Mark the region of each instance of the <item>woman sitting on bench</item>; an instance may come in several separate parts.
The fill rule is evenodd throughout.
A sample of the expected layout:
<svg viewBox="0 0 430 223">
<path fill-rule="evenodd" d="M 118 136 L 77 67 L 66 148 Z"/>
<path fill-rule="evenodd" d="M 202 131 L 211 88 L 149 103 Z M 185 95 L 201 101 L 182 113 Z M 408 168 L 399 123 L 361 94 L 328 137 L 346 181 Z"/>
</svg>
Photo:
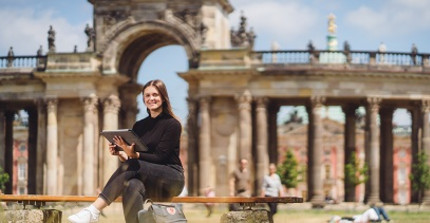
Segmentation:
<svg viewBox="0 0 430 223">
<path fill-rule="evenodd" d="M 167 201 L 181 192 L 184 185 L 184 177 L 183 168 L 179 156 L 181 128 L 181 124 L 172 111 L 166 87 L 164 83 L 160 80 L 152 80 L 145 84 L 142 91 L 144 103 L 147 108 L 149 116 L 135 123 L 132 129 L 147 146 L 149 150 L 148 152 L 134 152 L 134 143 L 128 146 L 121 137 L 115 136 L 114 139 L 115 144 L 110 145 L 109 148 L 111 154 L 118 157 L 122 163 L 119 168 L 115 171 L 105 186 L 97 199 L 88 207 L 75 214 L 68 217 L 69 222 L 78 223 L 97 222 L 101 210 L 108 206 L 117 198 L 122 195 L 123 208 L 125 219 L 127 223 L 138 223 L 137 212 L 143 208 L 144 199 L 149 198 L 155 201 Z M 121 151 L 115 147 L 122 147 Z"/>
</svg>

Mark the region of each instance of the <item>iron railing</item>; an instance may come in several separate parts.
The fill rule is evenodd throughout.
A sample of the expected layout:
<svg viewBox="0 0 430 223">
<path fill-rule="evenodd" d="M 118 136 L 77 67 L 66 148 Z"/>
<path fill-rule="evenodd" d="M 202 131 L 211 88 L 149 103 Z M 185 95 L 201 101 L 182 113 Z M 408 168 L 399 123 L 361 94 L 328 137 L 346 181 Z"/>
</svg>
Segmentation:
<svg viewBox="0 0 430 223">
<path fill-rule="evenodd" d="M 399 52 L 360 51 L 339 51 L 317 50 L 312 51 L 306 50 L 280 50 L 276 51 L 252 51 L 252 57 L 256 63 L 271 64 L 331 64 L 335 63 L 352 64 L 386 65 L 411 66 L 430 66 L 429 60 L 430 54 L 418 54 Z"/>
</svg>

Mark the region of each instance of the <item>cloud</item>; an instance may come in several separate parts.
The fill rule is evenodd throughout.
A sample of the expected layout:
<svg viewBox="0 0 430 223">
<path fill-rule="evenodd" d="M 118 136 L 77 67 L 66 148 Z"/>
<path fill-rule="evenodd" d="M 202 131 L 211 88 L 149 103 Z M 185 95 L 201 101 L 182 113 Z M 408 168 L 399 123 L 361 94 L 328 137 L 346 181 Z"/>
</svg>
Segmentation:
<svg viewBox="0 0 430 223">
<path fill-rule="evenodd" d="M 393 1 L 384 1 L 384 3 L 380 5 L 380 8 L 375 7 L 371 8 L 367 6 L 362 6 L 355 10 L 349 12 L 346 17 L 346 21 L 354 27 L 363 31 L 369 35 L 376 37 L 389 37 L 390 35 L 409 36 L 415 32 L 420 32 L 424 30 L 430 31 L 429 22 L 430 24 L 430 14 L 427 12 L 430 7 L 430 1 L 426 0 L 395 0 Z"/>
<path fill-rule="evenodd" d="M 260 1 L 245 1 L 237 0 L 232 3 L 236 10 L 230 15 L 230 23 L 236 31 L 238 28 L 241 10 L 248 19 L 248 27 L 252 27 L 257 35 L 257 43 L 260 39 L 259 34 L 264 34 L 264 36 L 272 38 L 265 41 L 277 41 L 283 43 L 280 48 L 285 48 L 285 43 L 289 43 L 291 49 L 291 40 L 296 40 L 302 36 L 311 36 L 311 32 L 318 22 L 318 13 L 312 8 L 294 1 L 290 1 L 286 2 L 270 0 Z M 270 43 L 264 43 L 268 45 L 262 47 L 266 48 L 270 47 Z"/>
<path fill-rule="evenodd" d="M 54 15 L 59 14 L 51 10 L 37 11 L 30 8 L 2 8 L 0 11 L 2 18 L 0 21 L 0 27 L 4 27 L 0 35 L 0 55 L 6 55 L 10 46 L 13 46 L 15 55 L 35 55 L 40 45 L 42 45 L 45 53 L 47 50 L 47 32 L 51 24 L 56 32 L 56 46 L 57 52 L 73 52 L 74 45 L 78 45 L 78 50 L 82 51 L 86 49 L 86 37 L 84 33 L 85 25 L 72 25 L 64 18 Z"/>
</svg>

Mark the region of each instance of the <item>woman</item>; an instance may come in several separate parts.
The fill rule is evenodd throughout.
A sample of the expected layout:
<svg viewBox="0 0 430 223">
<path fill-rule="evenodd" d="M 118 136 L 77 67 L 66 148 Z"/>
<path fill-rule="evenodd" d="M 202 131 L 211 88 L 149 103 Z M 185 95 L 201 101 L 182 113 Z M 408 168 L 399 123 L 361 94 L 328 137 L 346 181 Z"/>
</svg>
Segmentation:
<svg viewBox="0 0 430 223">
<path fill-rule="evenodd" d="M 274 197 L 283 196 L 283 190 L 280 178 L 279 176 L 276 172 L 276 165 L 272 163 L 269 166 L 269 174 L 265 176 L 264 176 L 261 195 L 265 197 Z M 277 213 L 277 203 L 268 203 L 270 210 L 270 216 L 272 216 Z"/>
<path fill-rule="evenodd" d="M 138 222 L 137 215 L 138 211 L 143 208 L 143 203 L 146 198 L 157 201 L 167 201 L 181 192 L 184 185 L 184 179 L 183 168 L 179 156 L 179 147 L 181 131 L 181 125 L 172 111 L 166 87 L 161 80 L 152 80 L 145 84 L 142 91 L 144 103 L 147 108 L 149 116 L 135 123 L 133 127 L 133 130 L 147 146 L 149 150 L 148 152 L 134 152 L 134 143 L 130 145 L 126 144 L 121 137 L 114 137 L 115 144 L 109 145 L 109 150 L 111 154 L 117 156 L 122 163 L 119 168 L 115 171 L 103 189 L 96 201 L 76 214 L 69 216 L 68 220 L 73 223 L 84 222 L 97 222 L 100 211 L 109 205 L 122 194 L 124 215 L 127 223 L 133 223 Z M 116 146 L 122 147 L 122 151 L 116 150 Z"/>
</svg>

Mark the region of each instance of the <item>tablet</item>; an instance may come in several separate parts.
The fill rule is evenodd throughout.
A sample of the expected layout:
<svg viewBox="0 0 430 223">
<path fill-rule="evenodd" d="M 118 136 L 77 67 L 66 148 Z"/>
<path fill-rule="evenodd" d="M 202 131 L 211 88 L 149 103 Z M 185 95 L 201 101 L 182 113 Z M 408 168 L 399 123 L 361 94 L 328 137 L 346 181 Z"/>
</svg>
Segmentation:
<svg viewBox="0 0 430 223">
<path fill-rule="evenodd" d="M 131 129 L 120 129 L 118 130 L 104 130 L 99 134 L 105 137 L 110 143 L 114 144 L 114 139 L 113 141 L 114 136 L 121 136 L 126 143 L 130 145 L 135 142 L 135 148 L 134 146 L 135 151 L 139 152 L 143 152 L 148 151 L 147 147 Z"/>
</svg>

